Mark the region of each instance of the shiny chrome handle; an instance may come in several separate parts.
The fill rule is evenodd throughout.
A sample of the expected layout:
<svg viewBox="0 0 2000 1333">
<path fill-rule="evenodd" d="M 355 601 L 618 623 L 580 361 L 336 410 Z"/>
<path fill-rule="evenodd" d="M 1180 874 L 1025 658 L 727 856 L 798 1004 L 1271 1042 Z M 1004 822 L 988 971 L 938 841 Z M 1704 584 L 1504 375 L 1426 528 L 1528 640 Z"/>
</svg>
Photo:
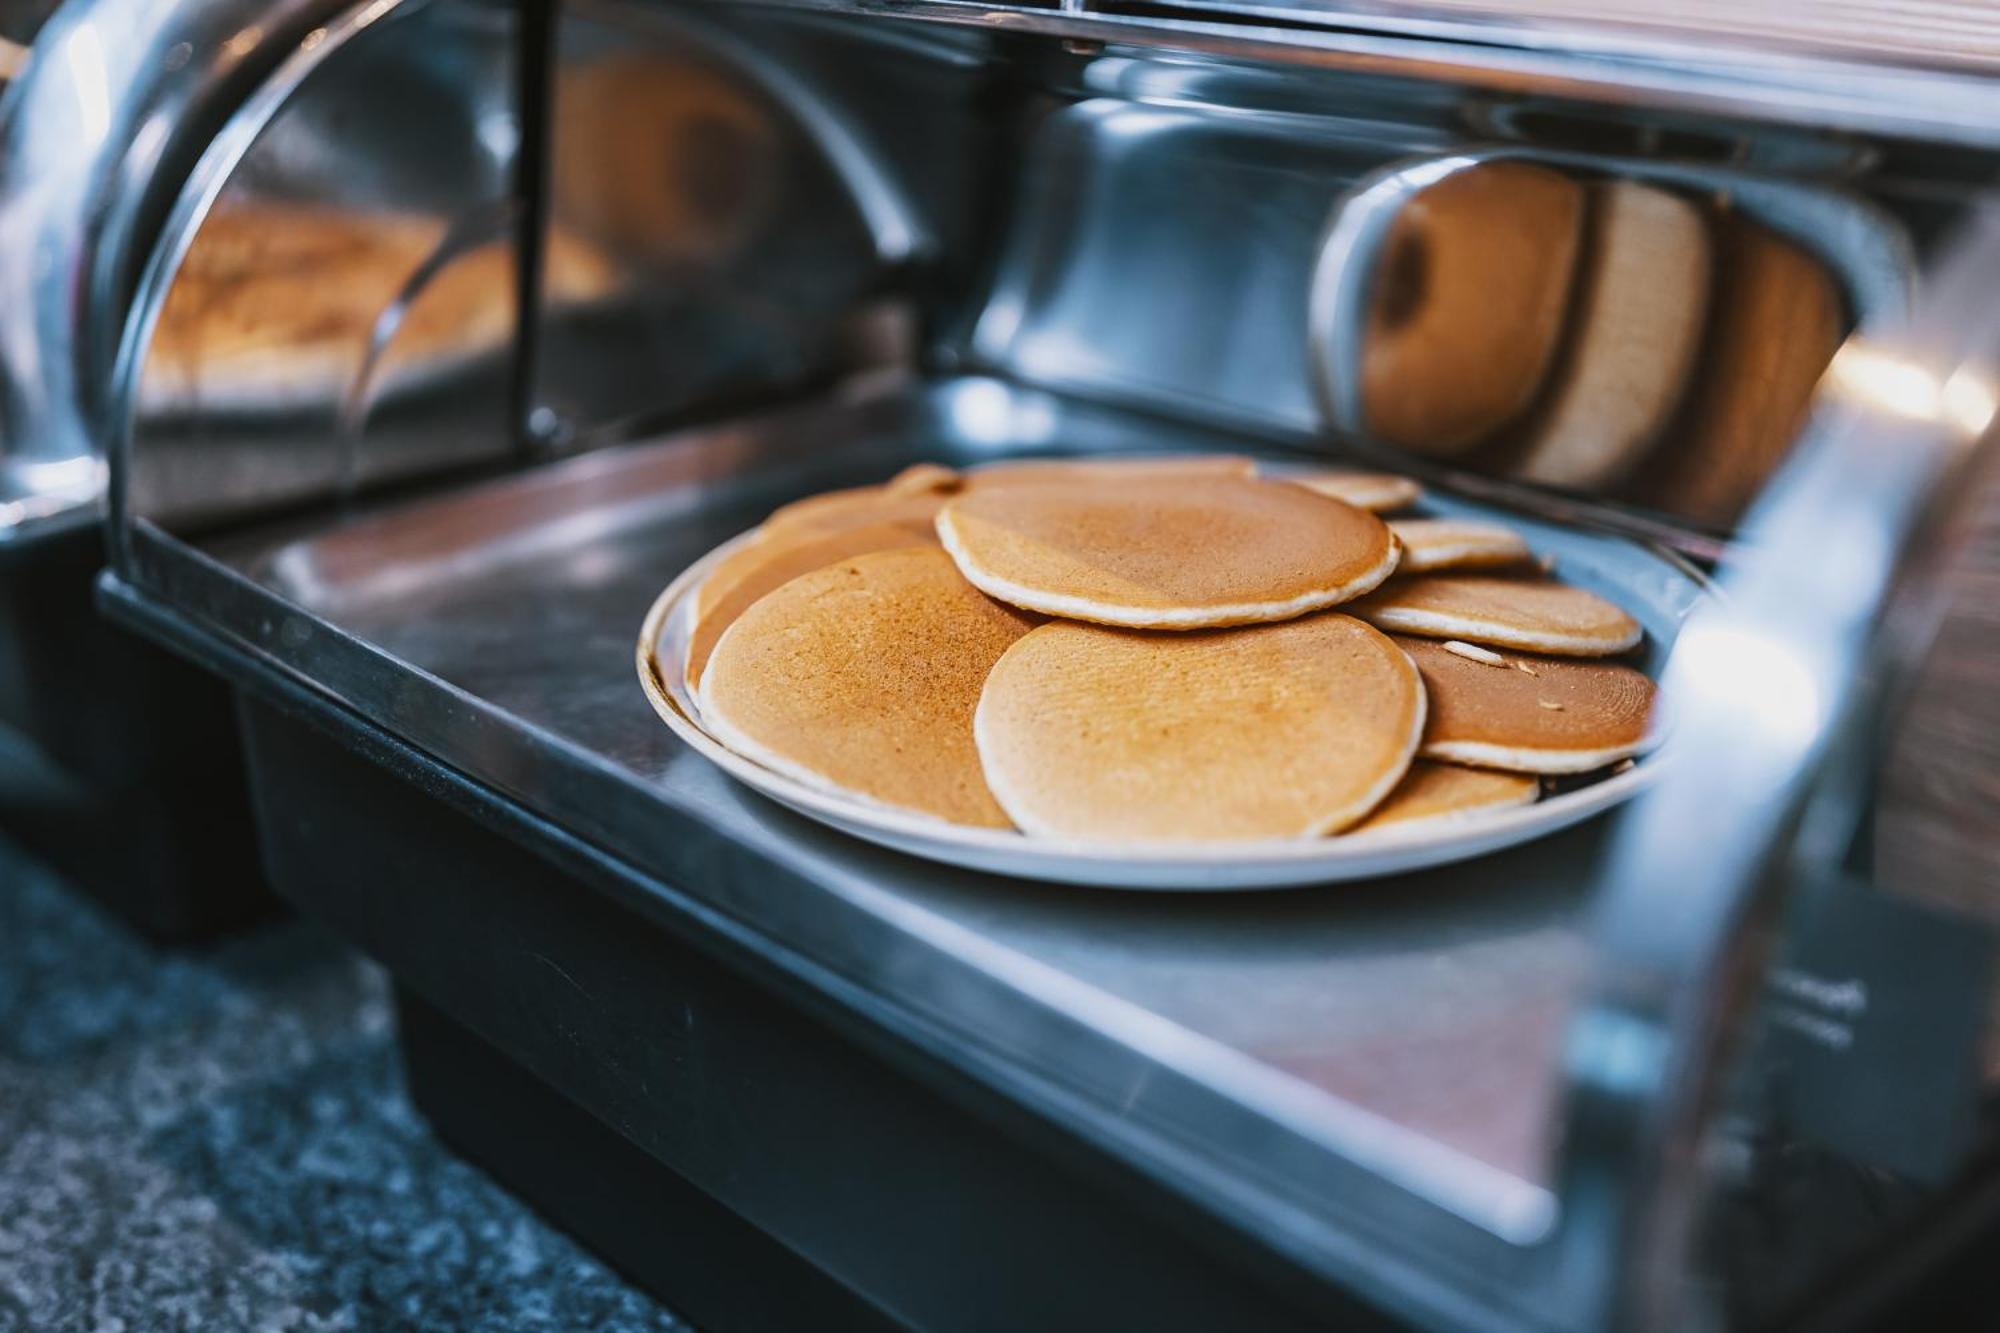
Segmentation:
<svg viewBox="0 0 2000 1333">
<path fill-rule="evenodd" d="M 1586 1326 L 1666 1326 L 1699 1192 L 1698 1147 L 1746 1009 L 1743 986 L 1755 976 L 1786 875 L 1825 872 L 1826 842 L 1797 838 L 1809 808 L 1813 827 L 1854 827 L 1858 793 L 1836 782 L 1841 738 L 1867 734 L 1878 708 L 1870 684 L 1884 647 L 1882 631 L 1900 572 L 1938 533 L 1942 500 L 1991 435 L 2000 383 L 2000 205 L 1976 213 L 1966 238 L 1937 268 L 1906 323 L 1851 339 L 1827 374 L 1814 424 L 1745 523 L 1743 553 L 1722 571 L 1719 597 L 1696 613 L 1681 634 L 1662 689 L 1672 734 L 1657 786 L 1630 809 L 1611 842 L 1596 903 L 1594 966 L 1565 1051 L 1571 1088 L 1563 1162 L 1563 1249 L 1575 1315 Z"/>
</svg>

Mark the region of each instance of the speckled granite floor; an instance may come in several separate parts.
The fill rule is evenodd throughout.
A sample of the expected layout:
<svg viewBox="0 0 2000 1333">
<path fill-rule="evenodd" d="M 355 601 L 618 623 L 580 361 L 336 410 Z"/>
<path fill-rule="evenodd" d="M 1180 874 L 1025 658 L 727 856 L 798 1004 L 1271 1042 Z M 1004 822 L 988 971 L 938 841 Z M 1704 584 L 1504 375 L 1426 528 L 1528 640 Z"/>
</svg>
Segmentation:
<svg viewBox="0 0 2000 1333">
<path fill-rule="evenodd" d="M 665 1330 L 686 1328 L 437 1143 L 403 1095 L 385 978 L 306 923 L 280 924 L 199 955 L 153 952 L 0 840 L 0 1333 L 71 1329 L 110 1333 L 192 1330 Z"/>
</svg>

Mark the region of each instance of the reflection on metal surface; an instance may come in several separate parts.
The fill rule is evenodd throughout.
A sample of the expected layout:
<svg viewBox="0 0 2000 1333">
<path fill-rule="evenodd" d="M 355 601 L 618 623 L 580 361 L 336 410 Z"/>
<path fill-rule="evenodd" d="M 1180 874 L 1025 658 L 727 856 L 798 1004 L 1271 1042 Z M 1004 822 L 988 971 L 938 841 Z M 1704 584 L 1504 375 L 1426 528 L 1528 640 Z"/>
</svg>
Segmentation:
<svg viewBox="0 0 2000 1333">
<path fill-rule="evenodd" d="M 316 18 L 337 8 L 333 0 L 222 0 L 212 3 L 178 3 L 173 0 L 68 0 L 38 33 L 36 55 L 0 98 L 0 249 L 11 261 L 0 265 L 0 491 L 20 513 L 51 517 L 98 498 L 77 488 L 44 492 L 31 503 L 12 499 L 27 490 L 29 467 L 100 456 L 107 433 L 106 397 L 125 308 L 171 192 L 222 119 Z M 93 462 L 76 468 L 102 476 Z"/>
<path fill-rule="evenodd" d="M 857 96 L 886 100 L 908 73 L 879 54 L 861 53 L 854 64 L 797 58 L 780 40 L 755 40 L 725 11 L 656 11 L 581 4 L 567 9 L 559 25 L 551 107 L 548 226 L 599 248 L 608 258 L 610 281 L 596 300 L 562 303 L 546 290 L 537 333 L 536 408 L 549 414 L 550 432 L 568 440 L 695 406 L 707 399 L 821 377 L 868 353 L 853 335 L 852 311 L 928 245 L 929 223 L 920 217 L 895 159 L 865 135 L 866 111 L 851 104 Z M 871 74 L 881 83 L 868 89 L 857 81 Z"/>
<path fill-rule="evenodd" d="M 1826 380 L 1829 392 L 1881 412 L 1919 422 L 1948 425 L 1968 438 L 1977 438 L 1987 430 L 2000 406 L 1990 375 L 1970 366 L 1958 366 L 1941 377 L 1936 370 L 1858 339 L 1849 341 L 1832 360 Z"/>
<path fill-rule="evenodd" d="M 1760 180 L 1734 171 L 1524 150 L 1503 150 L 1396 166 L 1356 189 L 1336 210 L 1317 264 L 1311 322 L 1329 415 L 1336 426 L 1493 475 L 1656 510 L 1682 523 L 1730 527 L 1776 468 L 1805 420 L 1812 393 L 1850 321 L 1891 318 L 1903 307 L 1911 263 L 1896 225 L 1856 199 L 1807 186 Z M 1566 180 L 1587 204 L 1575 243 L 1559 184 Z"/>
<path fill-rule="evenodd" d="M 374 0 L 327 27 L 248 102 L 196 169 L 132 318 L 126 352 L 131 433 L 122 500 L 131 512 L 157 522 L 208 522 L 317 495 L 345 497 L 382 482 L 504 456 L 514 447 L 509 412 L 518 284 L 511 158 L 495 153 L 494 121 L 513 118 L 509 17 L 478 5 L 407 6 Z M 601 265 L 588 247 L 556 243 L 548 271 L 560 296 L 602 287 Z"/>
</svg>

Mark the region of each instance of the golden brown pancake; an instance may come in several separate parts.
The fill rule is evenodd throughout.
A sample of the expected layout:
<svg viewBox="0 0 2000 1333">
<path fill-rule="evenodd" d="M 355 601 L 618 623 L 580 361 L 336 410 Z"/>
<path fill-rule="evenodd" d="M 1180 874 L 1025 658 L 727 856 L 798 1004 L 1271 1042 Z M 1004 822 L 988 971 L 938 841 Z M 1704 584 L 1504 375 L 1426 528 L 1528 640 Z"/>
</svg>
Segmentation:
<svg viewBox="0 0 2000 1333">
<path fill-rule="evenodd" d="M 1812 393 L 1843 339 L 1847 323 L 1841 294 L 1827 266 L 1796 245 L 1739 215 L 1728 215 L 1719 226 L 1719 267 L 1703 362 L 1692 398 L 1654 472 L 1636 497 L 1707 524 L 1724 525 L 1735 520 L 1790 447 L 1804 423 Z"/>
<path fill-rule="evenodd" d="M 697 696 L 704 724 L 731 749 L 810 785 L 963 824 L 1004 828 L 1008 821 L 986 788 L 973 740 L 972 717 L 988 673 L 1001 654 L 1034 624 L 1031 618 L 982 596 L 961 579 L 949 558 L 935 548 L 907 548 L 863 554 L 794 579 L 757 601 L 724 633 L 711 656 Z"/>
<path fill-rule="evenodd" d="M 1540 782 L 1531 775 L 1419 759 L 1413 763 L 1402 781 L 1370 815 L 1347 831 L 1353 835 L 1387 827 L 1528 805 L 1539 799 Z"/>
<path fill-rule="evenodd" d="M 1339 603 L 1375 587 L 1393 568 L 1397 551 L 1386 526 L 1374 516 L 1295 485 L 1226 476 L 1141 476 L 969 489 L 939 511 L 938 535 L 967 579 L 988 593 L 1012 604 L 1072 619 L 1145 628 L 1184 629 L 1280 620 Z"/>
<path fill-rule="evenodd" d="M 1648 722 L 1656 687 L 1642 672 L 1621 664 L 1513 653 L 1503 654 L 1505 665 L 1489 665 L 1448 652 L 1439 643 L 1398 635 L 1396 640 L 1421 671 L 1430 706 L 1421 751 L 1426 758 L 1533 773 L 1585 773 L 1642 752 L 1649 745 Z"/>
<path fill-rule="evenodd" d="M 1410 661 L 1387 637 L 1346 616 L 1331 613 L 1286 622 L 1191 634 L 1164 635 L 1055 621 L 1016 642 L 992 669 L 973 726 L 989 787 L 1017 826 L 1034 835 L 1117 840 L 1215 840 L 1320 836 L 1341 829 L 1370 811 L 1401 778 L 1414 752 L 1424 719 L 1424 694 Z"/>
<path fill-rule="evenodd" d="M 1401 208 L 1384 245 L 1368 312 L 1361 373 L 1365 421 L 1373 434 L 1425 454 L 1460 456 L 1528 409 L 1560 342 L 1584 215 L 1584 189 L 1556 170 L 1520 162 L 1490 162 L 1457 171 L 1419 193 Z"/>
<path fill-rule="evenodd" d="M 1523 563 L 1532 555 L 1524 538 L 1512 530 L 1497 524 L 1461 519 L 1397 519 L 1388 524 L 1403 548 L 1397 571 L 1402 574 L 1458 569 L 1496 568 Z"/>
<path fill-rule="evenodd" d="M 1619 608 L 1592 593 L 1546 578 L 1467 574 L 1421 574 L 1398 578 L 1351 606 L 1351 613 L 1389 631 L 1570 656 L 1599 656 L 1622 652 L 1638 643 L 1642 632 L 1639 623 Z"/>
<path fill-rule="evenodd" d="M 685 675 L 691 687 L 697 687 L 715 645 L 730 625 L 763 596 L 799 576 L 870 552 L 910 546 L 936 546 L 935 533 L 928 523 L 914 522 L 871 524 L 827 532 L 799 529 L 751 542 L 718 564 L 697 592 L 696 622 L 689 641 Z"/>
<path fill-rule="evenodd" d="M 999 461 L 968 469 L 964 479 L 969 489 L 984 489 L 990 486 L 1121 479 L 1145 475 L 1184 475 L 1249 477 L 1255 474 L 1255 462 L 1246 456 L 1217 454 L 1123 456 L 1115 455 Z"/>
<path fill-rule="evenodd" d="M 892 494 L 942 494 L 954 492 L 963 486 L 963 479 L 953 469 L 929 462 L 921 462 L 905 468 L 885 483 L 885 489 Z"/>
<path fill-rule="evenodd" d="M 1637 465 L 1679 405 L 1699 348 L 1709 299 L 1712 256 L 1706 221 L 1694 205 L 1668 192 L 1627 180 L 1594 185 L 1591 239 L 1578 273 L 1578 294 L 1563 358 L 1553 374 L 1553 388 L 1529 426 L 1513 471 L 1538 484 L 1584 489 L 1600 489 L 1621 480 Z"/>
<path fill-rule="evenodd" d="M 759 531 L 766 537 L 801 531 L 828 532 L 886 522 L 929 525 L 949 495 L 960 488 L 960 478 L 949 470 L 921 463 L 900 473 L 885 484 L 842 489 L 810 496 L 781 507 L 768 516 Z"/>
<path fill-rule="evenodd" d="M 1421 500 L 1423 492 L 1421 486 L 1410 478 L 1388 473 L 1334 470 L 1320 472 L 1282 475 L 1276 479 L 1286 480 L 1373 513 L 1389 513 L 1406 508 Z"/>
</svg>

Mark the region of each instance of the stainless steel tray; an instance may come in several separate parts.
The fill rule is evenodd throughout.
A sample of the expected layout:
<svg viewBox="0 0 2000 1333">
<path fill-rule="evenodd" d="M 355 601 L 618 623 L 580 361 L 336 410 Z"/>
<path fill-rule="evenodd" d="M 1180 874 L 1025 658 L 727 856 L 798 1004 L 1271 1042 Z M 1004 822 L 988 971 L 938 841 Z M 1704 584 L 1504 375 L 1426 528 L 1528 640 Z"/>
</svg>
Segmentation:
<svg viewBox="0 0 2000 1333">
<path fill-rule="evenodd" d="M 1361 835 L 1214 845 L 1140 844 L 1028 837 L 1016 832 L 968 828 L 815 787 L 735 753 L 711 734 L 684 677 L 686 645 L 693 628 L 693 592 L 719 560 L 742 542 L 740 537 L 706 554 L 674 579 L 652 606 L 639 633 L 636 657 L 639 680 L 657 713 L 680 738 L 742 783 L 808 817 L 880 845 L 951 865 L 1071 884 L 1154 890 L 1235 890 L 1288 887 L 1375 878 L 1461 861 L 1551 834 L 1609 809 L 1641 790 L 1654 770 L 1648 761 L 1593 782 L 1569 786 L 1529 806 L 1390 827 Z M 1700 582 L 1654 551 L 1619 538 L 1521 519 L 1472 502 L 1437 496 L 1419 506 L 1428 515 L 1504 520 L 1524 533 L 1539 556 L 1552 559 L 1567 579 L 1592 589 L 1630 610 L 1646 629 L 1652 669 L 1656 675 L 1685 615 L 1700 596 Z"/>
<path fill-rule="evenodd" d="M 1362 1289 L 1393 1280 L 1377 1263 L 1353 1263 L 1356 1218 L 1395 1229 L 1398 1263 L 1445 1265 L 1488 1311 L 1532 1310 L 1556 1214 L 1549 1139 L 1566 1082 L 1559 1056 L 1589 944 L 1585 897 L 1610 820 L 1597 820 L 1471 862 L 1364 886 L 1273 894 L 1102 894 L 920 861 L 827 830 L 739 786 L 660 725 L 631 678 L 632 631 L 672 576 L 788 498 L 885 474 L 921 457 L 964 465 L 1012 452 L 1261 448 L 1261 444 L 978 379 L 889 387 L 605 451 L 337 523 L 189 545 L 143 523 L 131 529 L 131 574 L 148 595 L 197 613 L 205 630 L 658 884 L 660 918 L 697 910 L 758 938 L 762 953 L 818 991 L 864 997 L 873 1019 L 921 1031 L 1001 1082 L 1061 1099 L 1113 1154 L 1283 1241 L 1296 1260 Z M 1642 565 L 1647 598 L 1663 606 L 1693 590 L 1687 571 L 1663 560 Z"/>
</svg>

